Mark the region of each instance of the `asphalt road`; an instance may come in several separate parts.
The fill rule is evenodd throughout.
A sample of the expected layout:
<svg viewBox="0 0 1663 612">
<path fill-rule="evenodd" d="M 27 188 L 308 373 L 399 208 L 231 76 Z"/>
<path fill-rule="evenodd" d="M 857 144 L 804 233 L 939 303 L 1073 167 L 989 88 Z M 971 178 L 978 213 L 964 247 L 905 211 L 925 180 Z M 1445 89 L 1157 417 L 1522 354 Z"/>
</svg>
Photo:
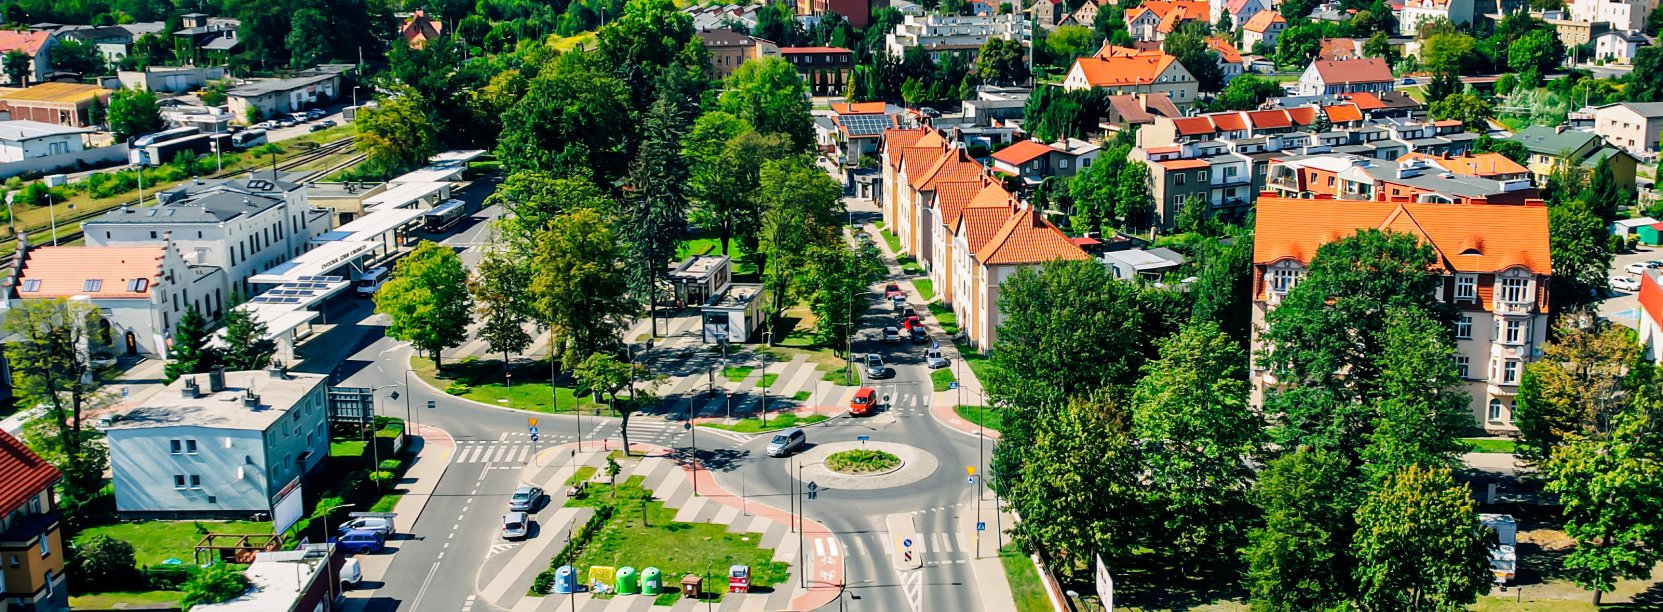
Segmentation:
<svg viewBox="0 0 1663 612">
<path fill-rule="evenodd" d="M 472 404 L 429 389 L 417 381 L 405 388 L 409 345 L 382 336 L 383 322 L 373 315 L 366 299 L 331 316 L 358 337 L 335 371 L 338 385 L 376 388 L 383 412 L 396 416 L 407 410 L 415 427 L 434 426 L 456 438 L 458 449 L 410 534 L 402 534 L 390 543 L 392 559 L 381 584 L 365 584 L 367 610 L 458 610 L 469 612 L 494 609 L 475 595 L 480 569 L 489 557 L 518 547 L 496 535 L 508 498 L 525 463 L 546 445 L 617 436 L 618 419 L 607 417 L 537 414 Z M 877 331 L 895 320 L 891 307 L 874 299 L 854 348 L 857 353 L 879 352 L 893 368 L 894 376 L 872 384 L 892 401 L 878 415 L 867 418 L 839 418 L 809 429 L 810 443 L 853 439 L 857 436 L 915 446 L 937 457 L 939 468 L 924 481 L 903 487 L 875 490 L 824 490 L 803 508 L 807 517 L 826 525 L 838 537 L 845 562 L 846 605 L 875 610 L 980 610 L 965 537 L 958 533 L 961 512 L 974 512 L 975 487 L 965 484 L 964 465 L 986 466 L 977 456 L 992 450 L 977 439 L 942 427 L 927 413 L 932 393 L 921 344 L 884 345 L 876 337 Z M 765 457 L 766 434 L 738 444 L 723 436 L 702 436 L 699 454 L 725 489 L 747 492 L 752 500 L 784 508 L 789 506 L 793 478 L 778 460 Z M 914 513 L 924 567 L 899 573 L 892 565 L 884 518 L 891 513 Z M 487 208 L 438 239 L 458 249 L 469 264 L 477 262 L 480 248 L 491 238 L 488 220 L 501 212 Z M 496 187 L 493 177 L 456 195 L 478 203 Z M 532 444 L 527 434 L 527 416 L 539 417 L 540 443 Z M 685 433 L 670 443 L 681 447 L 691 442 Z M 538 513 L 540 523 L 554 511 L 551 504 Z"/>
</svg>

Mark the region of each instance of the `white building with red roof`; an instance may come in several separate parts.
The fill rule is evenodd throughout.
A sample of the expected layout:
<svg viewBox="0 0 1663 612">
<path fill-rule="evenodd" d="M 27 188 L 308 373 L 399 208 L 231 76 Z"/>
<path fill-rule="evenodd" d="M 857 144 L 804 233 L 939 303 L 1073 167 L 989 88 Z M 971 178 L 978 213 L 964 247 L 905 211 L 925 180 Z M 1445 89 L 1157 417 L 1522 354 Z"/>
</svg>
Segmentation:
<svg viewBox="0 0 1663 612">
<path fill-rule="evenodd" d="M 1280 34 L 1286 29 L 1288 24 L 1278 10 L 1265 10 L 1256 14 L 1242 26 L 1242 47 L 1253 53 L 1262 45 L 1273 49 Z"/>
<path fill-rule="evenodd" d="M 50 49 L 58 43 L 58 39 L 53 33 L 45 31 L 0 31 L 0 57 L 16 50 L 30 57 L 30 72 L 27 78 L 28 83 L 11 83 L 18 87 L 45 81 L 53 69 L 50 59 Z"/>
<path fill-rule="evenodd" d="M 1210 3 L 1210 23 L 1217 23 L 1221 14 L 1226 14 L 1230 16 L 1232 29 L 1239 30 L 1254 17 L 1259 13 L 1268 9 L 1269 2 L 1260 0 L 1229 0 L 1225 1 L 1217 1 Z"/>
<path fill-rule="evenodd" d="M 1362 58 L 1341 61 L 1319 60 L 1313 61 L 1301 75 L 1295 95 L 1308 96 L 1333 95 L 1363 92 L 1376 94 L 1393 91 L 1395 81 L 1390 68 L 1382 58 Z"/>
<path fill-rule="evenodd" d="M 1067 90 L 1100 89 L 1112 95 L 1161 93 L 1165 95 L 1176 105 L 1187 108 L 1195 103 L 1198 93 L 1198 83 L 1191 73 L 1172 56 L 1157 50 L 1144 51 L 1115 47 L 1106 47 L 1094 56 L 1077 58 L 1064 79 L 1063 86 Z"/>
<path fill-rule="evenodd" d="M 1399 20 L 1399 32 L 1406 36 L 1415 36 L 1422 25 L 1438 19 L 1446 20 L 1458 26 L 1471 24 L 1475 14 L 1473 0 L 1406 0 Z"/>
</svg>

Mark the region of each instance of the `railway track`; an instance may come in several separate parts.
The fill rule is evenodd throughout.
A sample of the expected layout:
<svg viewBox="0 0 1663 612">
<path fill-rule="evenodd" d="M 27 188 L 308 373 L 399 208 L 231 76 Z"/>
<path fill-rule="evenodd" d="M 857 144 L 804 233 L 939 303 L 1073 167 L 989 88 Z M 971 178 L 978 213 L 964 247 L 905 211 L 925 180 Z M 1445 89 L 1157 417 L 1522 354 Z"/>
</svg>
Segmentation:
<svg viewBox="0 0 1663 612">
<path fill-rule="evenodd" d="M 318 161 L 351 148 L 355 137 L 347 137 L 323 144 L 313 149 L 278 162 L 276 166 L 278 171 L 292 170 Z M 84 236 L 79 223 L 102 215 L 120 206 L 143 206 L 142 202 L 135 199 L 112 207 L 59 218 L 57 223 L 61 228 L 57 235 L 58 242 L 71 242 Z M 366 156 L 359 154 L 324 169 L 309 171 L 297 178 L 298 182 L 314 181 L 328 176 L 362 161 Z M 15 238 L 0 239 L 0 266 L 9 265 L 14 257 L 17 242 Z M 51 227 L 25 231 L 35 245 L 52 239 Z M 270 166 L 256 167 L 207 175 L 208 179 L 225 179 L 244 175 L 250 170 L 269 170 Z"/>
</svg>

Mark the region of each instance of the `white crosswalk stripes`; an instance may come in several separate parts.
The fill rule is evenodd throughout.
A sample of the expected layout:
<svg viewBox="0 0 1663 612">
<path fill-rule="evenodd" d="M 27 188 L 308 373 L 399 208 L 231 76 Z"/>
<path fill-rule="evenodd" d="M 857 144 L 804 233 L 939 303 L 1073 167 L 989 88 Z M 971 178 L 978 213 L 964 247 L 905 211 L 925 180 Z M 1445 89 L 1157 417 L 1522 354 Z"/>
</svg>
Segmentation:
<svg viewBox="0 0 1663 612">
<path fill-rule="evenodd" d="M 915 612 L 922 612 L 922 597 L 923 591 L 922 587 L 923 571 L 900 571 L 900 575 L 903 591 L 911 609 Z"/>
<path fill-rule="evenodd" d="M 840 549 L 837 537 L 823 537 L 814 539 L 814 549 L 816 557 L 833 557 L 840 556 Z"/>
<path fill-rule="evenodd" d="M 526 463 L 538 449 L 546 449 L 552 444 L 557 444 L 561 441 L 545 441 L 533 443 L 526 439 L 517 441 L 460 441 L 453 462 L 458 464 L 479 463 Z"/>
</svg>

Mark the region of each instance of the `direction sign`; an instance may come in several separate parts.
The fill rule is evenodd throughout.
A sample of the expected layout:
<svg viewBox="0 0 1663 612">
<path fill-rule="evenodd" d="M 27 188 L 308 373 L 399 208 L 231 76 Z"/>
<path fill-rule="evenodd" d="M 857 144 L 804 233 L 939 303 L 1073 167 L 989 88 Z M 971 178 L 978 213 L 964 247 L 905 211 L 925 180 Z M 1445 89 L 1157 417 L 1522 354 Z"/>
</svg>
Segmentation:
<svg viewBox="0 0 1663 612">
<path fill-rule="evenodd" d="M 684 430 L 689 430 L 693 427 L 692 426 L 691 422 L 688 422 L 684 423 Z"/>
<path fill-rule="evenodd" d="M 967 484 L 972 485 L 976 484 L 975 483 L 975 476 L 971 476 L 966 479 Z"/>
<path fill-rule="evenodd" d="M 857 441 L 865 442 L 870 440 L 870 435 L 857 435 Z"/>
<path fill-rule="evenodd" d="M 539 440 L 539 435 L 536 433 L 531 433 L 530 436 L 531 441 L 536 442 L 540 441 Z"/>
<path fill-rule="evenodd" d="M 538 435 L 539 431 L 538 427 L 534 425 L 529 428 L 530 434 L 534 436 Z"/>
<path fill-rule="evenodd" d="M 818 491 L 819 487 L 816 482 L 812 481 L 806 485 L 807 490 L 811 492 Z"/>
<path fill-rule="evenodd" d="M 903 540 L 903 546 L 907 548 L 911 548 L 913 544 L 912 539 L 908 538 Z"/>
</svg>

